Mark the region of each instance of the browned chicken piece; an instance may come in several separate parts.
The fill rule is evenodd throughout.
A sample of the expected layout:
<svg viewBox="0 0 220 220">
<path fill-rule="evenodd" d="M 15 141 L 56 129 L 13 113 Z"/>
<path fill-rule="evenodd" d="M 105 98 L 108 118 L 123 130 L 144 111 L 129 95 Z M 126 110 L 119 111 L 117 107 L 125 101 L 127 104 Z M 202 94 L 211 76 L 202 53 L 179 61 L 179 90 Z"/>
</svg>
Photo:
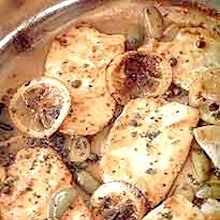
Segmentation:
<svg viewBox="0 0 220 220">
<path fill-rule="evenodd" d="M 198 27 L 190 27 L 186 28 L 182 28 L 172 42 L 152 42 L 151 46 L 147 44 L 139 50 L 149 51 L 149 50 L 160 54 L 164 56 L 170 63 L 173 68 L 173 79 L 175 83 L 179 85 L 184 89 L 189 90 L 189 88 L 206 70 L 211 68 L 220 66 L 220 57 L 219 53 L 220 47 L 220 42 L 206 29 Z"/>
<path fill-rule="evenodd" d="M 52 149 L 36 147 L 21 150 L 17 153 L 15 161 L 8 169 L 6 182 L 9 186 L 6 191 L 1 194 L 0 199 L 1 212 L 3 220 L 39 220 L 46 219 L 47 217 L 52 194 L 63 188 L 67 188 L 71 187 L 71 175 L 61 160 Z"/>
<path fill-rule="evenodd" d="M 44 75 L 56 78 L 64 82 L 70 91 L 72 99 L 72 109 L 69 115 L 66 119 L 61 127 L 61 131 L 65 133 L 76 133 L 80 135 L 92 135 L 102 130 L 107 124 L 112 117 L 115 109 L 115 101 L 108 93 L 106 88 L 105 73 L 105 69 L 110 61 L 117 55 L 124 51 L 124 45 L 125 37 L 122 35 L 108 35 L 98 32 L 95 28 L 83 27 L 78 28 L 72 27 L 59 36 L 57 36 L 53 42 L 48 54 L 45 65 L 46 71 Z"/>
<path fill-rule="evenodd" d="M 167 200 L 166 200 L 159 206 L 146 215 L 142 220 L 165 220 L 169 219 L 176 220 L 205 220 L 205 218 L 201 212 L 198 207 L 195 206 L 190 202 L 183 196 L 179 195 L 168 198 Z"/>
<path fill-rule="evenodd" d="M 107 139 L 106 152 L 101 161 L 101 166 L 103 170 L 103 178 L 104 182 L 116 180 L 126 181 L 134 184 L 145 193 L 146 197 L 150 200 L 152 206 L 156 205 L 164 199 L 178 173 L 181 169 L 186 159 L 189 152 L 191 142 L 193 137 L 192 132 L 192 127 L 196 127 L 199 116 L 197 110 L 188 106 L 176 102 L 168 103 L 161 99 L 136 99 L 129 102 L 125 107 L 122 113 L 116 121 Z"/>
</svg>

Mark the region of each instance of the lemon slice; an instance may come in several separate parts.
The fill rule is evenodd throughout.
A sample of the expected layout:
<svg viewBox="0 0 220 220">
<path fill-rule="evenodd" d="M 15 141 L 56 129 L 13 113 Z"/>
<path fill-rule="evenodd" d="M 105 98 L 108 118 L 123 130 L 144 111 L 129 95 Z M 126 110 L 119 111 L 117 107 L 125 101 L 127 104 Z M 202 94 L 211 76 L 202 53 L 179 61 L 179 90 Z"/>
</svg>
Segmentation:
<svg viewBox="0 0 220 220">
<path fill-rule="evenodd" d="M 91 209 L 94 220 L 124 219 L 129 220 L 141 220 L 144 215 L 148 210 L 149 212 L 150 207 L 147 200 L 140 190 L 131 184 L 126 182 L 120 181 L 114 181 L 102 185 L 94 192 L 91 198 Z"/>
<path fill-rule="evenodd" d="M 109 65 L 107 69 L 106 74 L 107 85 L 109 92 L 117 102 L 123 105 L 127 103 L 130 100 L 139 97 L 155 97 L 164 94 L 170 85 L 172 80 L 172 68 L 160 55 L 152 53 L 141 51 L 132 51 L 120 55 L 115 58 Z"/>
<path fill-rule="evenodd" d="M 66 117 L 69 111 L 71 102 L 70 95 L 68 89 L 60 81 L 50 78 L 42 77 L 44 78 L 36 79 L 32 80 L 27 83 L 23 84 L 17 91 L 12 98 L 10 102 L 9 110 L 10 116 L 15 126 L 22 132 L 34 137 L 40 138 L 49 136 L 53 134 L 60 126 Z"/>
</svg>

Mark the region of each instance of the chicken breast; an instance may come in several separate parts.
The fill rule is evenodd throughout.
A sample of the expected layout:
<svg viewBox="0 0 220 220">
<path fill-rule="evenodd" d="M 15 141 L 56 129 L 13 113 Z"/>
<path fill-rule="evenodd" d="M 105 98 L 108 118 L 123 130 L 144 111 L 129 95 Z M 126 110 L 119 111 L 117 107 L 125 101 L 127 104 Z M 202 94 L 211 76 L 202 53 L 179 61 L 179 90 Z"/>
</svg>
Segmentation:
<svg viewBox="0 0 220 220">
<path fill-rule="evenodd" d="M 8 169 L 6 182 L 10 185 L 8 192 L 2 193 L 0 197 L 0 205 L 2 210 L 2 214 L 3 220 L 40 220 L 48 218 L 48 211 L 52 194 L 61 189 L 71 187 L 71 175 L 61 160 L 52 149 L 46 148 L 35 147 L 21 150 L 17 153 L 16 158 L 14 162 Z"/>
<path fill-rule="evenodd" d="M 187 157 L 192 139 L 192 135 L 191 128 L 196 126 L 199 117 L 196 109 L 174 102 L 168 103 L 161 99 L 136 99 L 129 102 L 125 107 L 122 113 L 116 121 L 108 137 L 106 145 L 106 152 L 101 161 L 101 166 L 103 170 L 103 181 L 107 182 L 115 180 L 123 180 L 131 183 L 143 191 L 153 207 L 165 198 L 166 195 Z"/>
<path fill-rule="evenodd" d="M 202 214 L 200 210 L 185 198 L 184 196 L 178 195 L 179 196 L 174 196 L 169 198 L 159 206 L 146 215 L 142 220 L 165 220 L 169 219 L 176 220 L 205 220 L 205 218 Z"/>
<path fill-rule="evenodd" d="M 62 216 L 61 220 L 92 220 L 91 214 L 89 209 L 85 204 L 82 198 L 80 197 L 79 196 L 75 202 L 74 200 L 74 202 L 68 211 Z"/>
<path fill-rule="evenodd" d="M 151 47 L 147 45 L 139 50 L 152 50 L 164 56 L 170 62 L 173 67 L 173 79 L 175 83 L 179 85 L 184 89 L 189 90 L 190 85 L 202 75 L 206 70 L 211 68 L 220 66 L 220 55 L 218 51 L 220 50 L 220 41 L 218 40 L 206 29 L 198 27 L 192 27 L 188 28 L 182 28 L 177 35 L 173 42 L 157 42 Z"/>
<path fill-rule="evenodd" d="M 107 93 L 105 78 L 105 69 L 108 64 L 115 56 L 124 51 L 124 45 L 125 37 L 122 35 L 107 35 L 99 32 L 93 28 L 85 27 L 80 27 L 78 28 L 72 27 L 64 33 L 57 37 L 54 40 L 48 54 L 45 65 L 45 71 L 44 75 L 56 78 L 62 81 L 67 86 L 70 91 L 72 99 L 72 109 L 69 115 L 66 119 L 61 127 L 61 131 L 65 133 L 76 133 L 80 135 L 92 135 L 100 131 L 106 125 L 113 115 L 115 107 L 115 100 Z"/>
</svg>

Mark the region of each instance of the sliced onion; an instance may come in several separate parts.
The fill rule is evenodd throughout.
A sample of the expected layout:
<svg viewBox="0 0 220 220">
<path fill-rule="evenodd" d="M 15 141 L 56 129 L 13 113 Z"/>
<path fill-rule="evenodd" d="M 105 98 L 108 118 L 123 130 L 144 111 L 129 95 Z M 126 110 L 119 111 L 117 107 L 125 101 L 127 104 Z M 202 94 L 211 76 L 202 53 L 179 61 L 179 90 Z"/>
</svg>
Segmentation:
<svg viewBox="0 0 220 220">
<path fill-rule="evenodd" d="M 76 178 L 76 180 L 77 182 L 86 193 L 91 194 L 100 186 L 100 183 L 90 174 L 86 171 L 82 170 L 79 170 L 75 172 Z"/>
<path fill-rule="evenodd" d="M 106 144 L 106 140 L 108 136 L 110 128 L 110 126 L 105 127 L 101 132 L 100 132 L 96 135 L 94 137 L 91 142 L 91 152 L 94 153 L 100 157 L 102 157 L 104 155 L 105 151 Z"/>
<path fill-rule="evenodd" d="M 160 39 L 163 33 L 163 18 L 159 10 L 155 7 L 151 5 L 150 5 L 146 7 L 145 8 L 143 14 L 145 27 L 146 29 L 147 34 L 149 38 Z"/>
<path fill-rule="evenodd" d="M 174 40 L 174 39 L 177 35 L 179 31 L 179 26 L 175 24 L 172 24 L 168 26 L 164 31 L 162 36 L 161 41 L 168 42 L 170 42 Z"/>
<path fill-rule="evenodd" d="M 212 161 L 214 165 L 217 169 L 220 169 L 220 126 L 213 126 L 209 125 L 211 126 L 205 126 L 194 129 L 194 135 L 197 142 L 200 146 L 206 153 L 208 156 Z"/>
<path fill-rule="evenodd" d="M 211 166 L 210 161 L 207 157 L 203 151 L 199 150 L 192 150 L 191 153 L 191 160 L 192 170 L 194 175 L 199 183 L 201 183 L 207 180 L 209 180 L 208 179 L 210 175 Z"/>
<path fill-rule="evenodd" d="M 74 188 L 65 188 L 58 192 L 53 196 L 52 201 L 50 205 L 49 212 L 49 218 L 51 218 L 53 220 L 61 219 L 59 218 L 67 211 L 69 207 L 77 197 L 78 193 Z"/>
</svg>

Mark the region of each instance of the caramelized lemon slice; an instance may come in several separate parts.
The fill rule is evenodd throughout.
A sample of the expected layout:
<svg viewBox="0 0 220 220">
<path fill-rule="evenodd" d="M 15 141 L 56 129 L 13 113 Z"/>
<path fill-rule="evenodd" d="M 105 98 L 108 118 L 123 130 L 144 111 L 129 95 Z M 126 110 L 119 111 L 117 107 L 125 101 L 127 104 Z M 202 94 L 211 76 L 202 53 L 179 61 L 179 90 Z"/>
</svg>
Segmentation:
<svg viewBox="0 0 220 220">
<path fill-rule="evenodd" d="M 129 220 L 141 220 L 144 215 L 146 211 L 149 211 L 149 205 L 145 197 L 139 189 L 132 185 L 126 182 L 118 181 L 113 181 L 115 182 L 110 182 L 102 185 L 95 191 L 91 198 L 91 207 L 92 213 L 94 220 L 124 219 Z"/>
<path fill-rule="evenodd" d="M 172 79 L 172 69 L 170 65 L 160 56 L 156 54 L 139 51 L 132 51 L 120 55 L 115 58 L 110 64 L 107 69 L 106 75 L 108 90 L 115 100 L 121 104 L 125 104 L 131 99 L 145 96 L 150 97 L 154 97 L 163 94 L 168 88 L 171 83 Z"/>
<path fill-rule="evenodd" d="M 51 78 L 44 78 L 36 79 L 22 85 L 17 91 L 12 98 L 10 104 L 9 110 L 10 116 L 15 126 L 21 131 L 31 136 L 39 138 L 52 135 L 59 128 L 63 121 L 66 117 L 69 111 L 71 101 L 68 89 L 59 81 Z"/>
</svg>

